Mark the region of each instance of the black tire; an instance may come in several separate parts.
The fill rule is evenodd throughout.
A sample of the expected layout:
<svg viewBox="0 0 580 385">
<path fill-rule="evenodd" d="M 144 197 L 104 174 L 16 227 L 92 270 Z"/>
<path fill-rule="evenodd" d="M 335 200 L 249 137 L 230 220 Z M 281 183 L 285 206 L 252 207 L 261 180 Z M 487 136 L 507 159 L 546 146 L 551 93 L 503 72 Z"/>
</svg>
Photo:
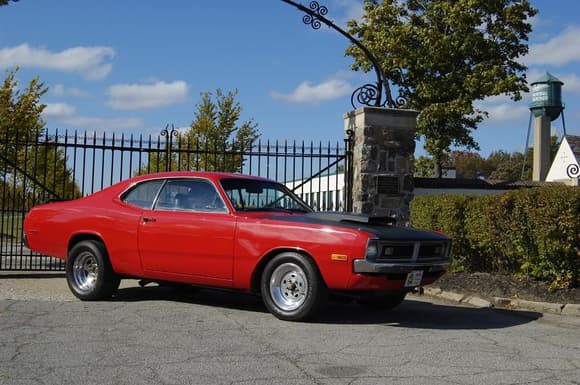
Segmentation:
<svg viewBox="0 0 580 385">
<path fill-rule="evenodd" d="M 303 321 L 312 318 L 326 304 L 327 290 L 315 264 L 306 256 L 294 252 L 285 252 L 276 256 L 268 262 L 262 274 L 260 288 L 264 304 L 273 315 L 282 320 L 295 321 Z"/>
<path fill-rule="evenodd" d="M 90 301 L 109 299 L 119 287 L 120 279 L 113 271 L 105 248 L 102 242 L 91 240 L 86 240 L 78 243 L 71 248 L 66 264 L 66 276 L 68 285 L 72 293 L 81 300 Z"/>
<path fill-rule="evenodd" d="M 407 292 L 391 292 L 383 293 L 385 292 L 373 293 L 375 292 L 365 294 L 360 297 L 357 302 L 361 305 L 370 308 L 380 310 L 389 310 L 394 308 L 401 304 L 404 300 L 406 296 Z"/>
</svg>

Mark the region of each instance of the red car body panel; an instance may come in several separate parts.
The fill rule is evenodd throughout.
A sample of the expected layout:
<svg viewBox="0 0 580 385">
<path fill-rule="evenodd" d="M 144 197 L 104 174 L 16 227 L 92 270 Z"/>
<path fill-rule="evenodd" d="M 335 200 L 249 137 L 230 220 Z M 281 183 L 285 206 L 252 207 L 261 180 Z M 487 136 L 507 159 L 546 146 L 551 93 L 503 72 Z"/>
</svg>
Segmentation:
<svg viewBox="0 0 580 385">
<path fill-rule="evenodd" d="M 31 250 L 65 260 L 77 237 L 91 237 L 100 239 L 104 243 L 114 271 L 121 276 L 144 278 L 252 290 L 255 277 L 264 259 L 285 250 L 299 251 L 311 257 L 315 262 L 327 287 L 336 290 L 402 290 L 405 277 L 382 274 L 354 273 L 353 260 L 365 258 L 367 243 L 375 235 L 363 229 L 326 223 L 315 223 L 287 220 L 300 215 L 283 213 L 245 212 L 236 211 L 220 184 L 221 178 L 264 179 L 223 173 L 175 172 L 147 175 L 130 179 L 78 200 L 45 204 L 34 207 L 26 217 L 24 225 L 26 240 Z M 199 178 L 210 181 L 217 189 L 227 208 L 224 212 L 187 212 L 144 209 L 125 202 L 121 199 L 123 192 L 143 181 L 168 178 Z M 423 277 L 422 285 L 430 283 L 443 274 L 443 270 Z"/>
</svg>

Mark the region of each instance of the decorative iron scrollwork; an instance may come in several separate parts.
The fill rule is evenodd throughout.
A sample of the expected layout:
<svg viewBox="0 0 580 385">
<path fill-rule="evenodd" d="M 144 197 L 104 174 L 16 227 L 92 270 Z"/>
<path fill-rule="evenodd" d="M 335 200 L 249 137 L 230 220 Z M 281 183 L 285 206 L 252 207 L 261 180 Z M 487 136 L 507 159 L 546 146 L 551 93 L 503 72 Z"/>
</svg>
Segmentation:
<svg viewBox="0 0 580 385">
<path fill-rule="evenodd" d="M 169 141 L 171 141 L 171 137 L 177 137 L 178 135 L 178 130 L 176 129 L 172 123 L 170 131 L 169 129 L 169 124 L 167 124 L 165 128 L 160 133 L 161 136 L 166 137 L 167 137 Z"/>
<path fill-rule="evenodd" d="M 352 93 L 351 98 L 351 103 L 352 107 L 356 109 L 358 105 L 374 106 L 385 107 L 388 103 L 388 99 L 381 103 L 381 95 L 377 86 L 373 84 L 368 83 L 358 88 Z M 407 101 L 402 95 L 398 95 L 396 99 L 389 106 L 394 108 L 398 108 L 402 107 L 406 105 Z"/>
<path fill-rule="evenodd" d="M 309 25 L 316 30 L 320 28 L 322 23 L 337 31 L 345 37 L 362 51 L 372 64 L 376 74 L 377 80 L 376 84 L 366 84 L 356 89 L 351 96 L 351 105 L 356 109 L 356 103 L 369 106 L 398 108 L 406 105 L 406 100 L 400 95 L 395 102 L 392 98 L 388 82 L 377 60 L 367 48 L 358 40 L 325 17 L 328 12 L 328 8 L 320 5 L 317 1 L 311 1 L 308 8 L 291 0 L 281 0 L 291 5 L 306 13 L 302 20 L 305 24 Z M 384 92 L 384 102 L 383 99 L 383 90 Z"/>
<path fill-rule="evenodd" d="M 395 101 L 395 106 L 398 107 L 403 107 L 407 104 L 408 100 L 403 96 L 402 95 L 398 95 Z"/>
<path fill-rule="evenodd" d="M 316 1 L 311 1 L 309 6 L 311 11 L 314 13 L 310 14 L 306 14 L 302 20 L 304 24 L 309 25 L 316 30 L 320 29 L 322 24 L 318 17 L 324 16 L 328 13 L 328 9 L 326 6 L 322 6 Z"/>
<path fill-rule="evenodd" d="M 356 109 L 357 103 L 360 105 L 375 106 L 385 107 L 386 102 L 381 103 L 379 90 L 377 86 L 373 84 L 368 83 L 358 88 L 352 93 L 351 98 L 351 103 L 352 107 Z"/>
</svg>

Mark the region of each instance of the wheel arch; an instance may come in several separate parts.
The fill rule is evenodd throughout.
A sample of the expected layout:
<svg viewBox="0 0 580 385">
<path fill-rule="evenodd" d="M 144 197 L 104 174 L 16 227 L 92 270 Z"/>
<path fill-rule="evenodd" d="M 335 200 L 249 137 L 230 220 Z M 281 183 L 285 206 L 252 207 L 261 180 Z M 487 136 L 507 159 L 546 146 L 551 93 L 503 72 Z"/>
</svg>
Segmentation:
<svg viewBox="0 0 580 385">
<path fill-rule="evenodd" d="M 93 233 L 84 232 L 78 233 L 73 235 L 69 240 L 67 247 L 67 255 L 74 246 L 80 242 L 90 240 L 100 242 L 103 246 L 106 253 L 108 259 L 108 252 L 104 241 L 100 235 Z"/>
<path fill-rule="evenodd" d="M 321 273 L 320 268 L 318 264 L 314 258 L 309 253 L 302 249 L 297 248 L 285 247 L 273 249 L 261 258 L 259 262 L 255 267 L 252 273 L 250 284 L 251 284 L 251 290 L 256 292 L 260 292 L 260 280 L 263 272 L 268 262 L 278 255 L 285 252 L 294 252 L 299 254 L 309 259 L 314 265 L 319 276 L 324 283 L 324 278 Z"/>
</svg>

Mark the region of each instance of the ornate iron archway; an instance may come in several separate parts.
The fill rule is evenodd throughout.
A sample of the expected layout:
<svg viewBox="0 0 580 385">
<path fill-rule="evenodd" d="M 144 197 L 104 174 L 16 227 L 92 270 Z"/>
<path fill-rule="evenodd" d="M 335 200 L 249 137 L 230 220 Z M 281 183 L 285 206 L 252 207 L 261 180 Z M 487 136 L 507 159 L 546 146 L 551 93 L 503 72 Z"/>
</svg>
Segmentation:
<svg viewBox="0 0 580 385">
<path fill-rule="evenodd" d="M 361 42 L 327 18 L 328 8 L 320 5 L 317 1 L 311 1 L 308 7 L 291 0 L 281 0 L 284 2 L 293 6 L 307 14 L 302 17 L 304 24 L 309 25 L 316 30 L 320 28 L 323 23 L 341 34 L 362 51 L 372 64 L 377 79 L 375 84 L 368 83 L 356 89 L 351 96 L 351 105 L 356 108 L 355 102 L 361 105 L 396 108 L 402 107 L 407 102 L 401 95 L 395 100 L 393 99 L 387 79 L 378 61 L 372 53 Z"/>
</svg>

